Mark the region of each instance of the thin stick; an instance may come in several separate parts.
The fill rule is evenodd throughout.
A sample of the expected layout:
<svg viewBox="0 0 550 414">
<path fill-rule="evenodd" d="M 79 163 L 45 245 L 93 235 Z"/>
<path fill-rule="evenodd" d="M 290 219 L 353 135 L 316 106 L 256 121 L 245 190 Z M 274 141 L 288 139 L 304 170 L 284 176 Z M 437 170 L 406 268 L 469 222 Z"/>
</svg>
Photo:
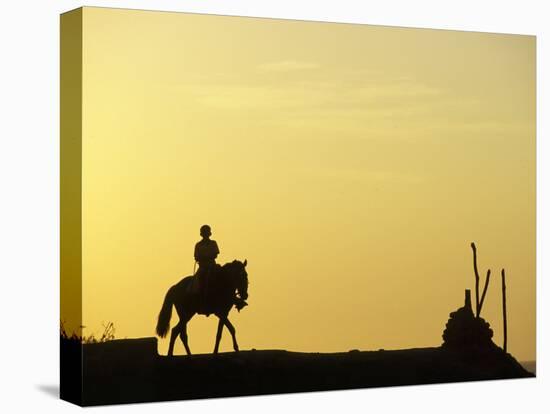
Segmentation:
<svg viewBox="0 0 550 414">
<path fill-rule="evenodd" d="M 505 275 L 505 271 L 503 268 L 501 272 L 502 280 L 502 293 L 503 315 L 504 334 L 503 345 L 503 349 L 506 353 L 507 349 L 507 322 L 506 301 L 506 292 Z"/>
<path fill-rule="evenodd" d="M 481 298 L 479 306 L 479 314 L 476 316 L 480 317 L 479 316 L 481 313 L 482 308 L 485 298 L 489 283 L 490 276 L 491 274 L 491 270 L 489 269 L 486 276 L 485 283 Z"/>
<path fill-rule="evenodd" d="M 479 317 L 480 308 L 479 307 L 479 275 L 477 265 L 477 252 L 476 247 L 474 242 L 471 242 L 471 247 L 473 251 L 473 260 L 475 276 L 475 292 L 476 298 L 475 296 L 476 302 L 476 317 Z"/>
</svg>

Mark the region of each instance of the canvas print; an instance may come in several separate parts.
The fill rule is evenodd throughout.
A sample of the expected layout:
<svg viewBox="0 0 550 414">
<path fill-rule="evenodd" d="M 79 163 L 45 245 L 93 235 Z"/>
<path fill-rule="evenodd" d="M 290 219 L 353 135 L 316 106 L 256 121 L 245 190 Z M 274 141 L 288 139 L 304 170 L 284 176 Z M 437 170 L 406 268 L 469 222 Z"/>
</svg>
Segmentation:
<svg viewBox="0 0 550 414">
<path fill-rule="evenodd" d="M 61 398 L 80 405 L 95 405 L 533 377 L 536 371 L 535 290 L 535 36 L 85 7 L 61 14 Z"/>
</svg>

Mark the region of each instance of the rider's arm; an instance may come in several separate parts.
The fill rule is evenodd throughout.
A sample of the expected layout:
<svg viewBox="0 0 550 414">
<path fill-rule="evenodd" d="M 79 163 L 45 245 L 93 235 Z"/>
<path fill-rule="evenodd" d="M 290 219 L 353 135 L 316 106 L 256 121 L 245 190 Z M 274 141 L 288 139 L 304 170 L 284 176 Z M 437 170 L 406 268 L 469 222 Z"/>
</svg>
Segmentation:
<svg viewBox="0 0 550 414">
<path fill-rule="evenodd" d="M 219 249 L 217 243 L 214 241 L 213 240 L 214 246 L 213 252 L 214 256 L 214 260 L 217 257 L 220 252 L 219 253 Z"/>
</svg>

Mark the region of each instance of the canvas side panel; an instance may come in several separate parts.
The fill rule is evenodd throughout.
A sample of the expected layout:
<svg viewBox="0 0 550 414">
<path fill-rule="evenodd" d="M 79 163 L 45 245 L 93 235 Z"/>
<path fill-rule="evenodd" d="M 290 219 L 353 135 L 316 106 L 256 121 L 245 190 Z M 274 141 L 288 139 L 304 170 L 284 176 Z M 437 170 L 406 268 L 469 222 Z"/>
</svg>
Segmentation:
<svg viewBox="0 0 550 414">
<path fill-rule="evenodd" d="M 82 8 L 61 15 L 60 44 L 60 106 L 60 158 L 61 162 L 60 169 L 60 278 L 60 316 L 62 327 L 60 354 L 60 395 L 62 399 L 81 405 L 82 397 L 82 347 L 80 343 L 82 319 L 82 165 Z"/>
</svg>

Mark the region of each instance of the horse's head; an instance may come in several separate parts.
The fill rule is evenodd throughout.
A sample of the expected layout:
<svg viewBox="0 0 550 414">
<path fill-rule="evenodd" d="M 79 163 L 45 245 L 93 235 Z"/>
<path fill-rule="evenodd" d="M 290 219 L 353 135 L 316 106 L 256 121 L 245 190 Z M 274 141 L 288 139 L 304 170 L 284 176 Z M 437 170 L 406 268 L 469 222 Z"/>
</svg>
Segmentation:
<svg viewBox="0 0 550 414">
<path fill-rule="evenodd" d="M 247 260 L 245 258 L 245 262 L 241 262 L 237 260 L 233 261 L 232 266 L 233 264 L 233 274 L 235 286 L 239 295 L 241 299 L 246 300 L 248 297 L 248 275 L 246 269 L 247 264 Z"/>
</svg>

